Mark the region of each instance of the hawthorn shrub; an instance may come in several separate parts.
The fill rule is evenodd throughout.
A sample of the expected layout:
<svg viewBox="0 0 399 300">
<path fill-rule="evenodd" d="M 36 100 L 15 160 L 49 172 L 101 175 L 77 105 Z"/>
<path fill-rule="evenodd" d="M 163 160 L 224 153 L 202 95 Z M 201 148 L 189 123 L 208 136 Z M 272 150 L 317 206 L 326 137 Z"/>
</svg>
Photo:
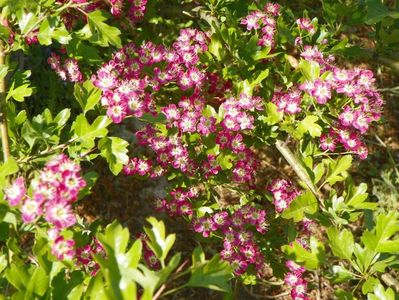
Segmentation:
<svg viewBox="0 0 399 300">
<path fill-rule="evenodd" d="M 399 212 L 382 209 L 377 202 L 368 200 L 367 184 L 354 182 L 349 171 L 369 155 L 364 137 L 372 125 L 380 120 L 384 102 L 377 90 L 373 72 L 358 66 L 348 67 L 341 53 L 351 45 L 337 39 L 331 25 L 323 25 L 306 13 L 297 15 L 287 7 L 264 1 L 233 1 L 61 0 L 18 1 L 2 0 L 0 25 L 1 133 L 3 160 L 0 170 L 1 199 L 0 208 L 0 284 L 5 299 L 163 299 L 184 288 L 203 287 L 221 292 L 221 297 L 237 299 L 231 283 L 284 285 L 283 290 L 294 299 L 321 299 L 321 282 L 328 282 L 335 289 L 328 292 L 328 299 L 395 299 L 393 270 L 398 267 L 399 239 Z M 76 203 L 88 195 L 98 176 L 89 167 L 102 159 L 107 160 L 111 173 L 151 180 L 162 177 L 169 181 L 164 197 L 153 199 L 154 217 L 161 212 L 179 220 L 195 233 L 199 246 L 192 250 L 191 260 L 172 248 L 177 236 L 166 233 L 165 224 L 151 216 L 141 235 L 131 238 L 129 230 L 116 221 L 110 224 L 90 223 L 75 212 Z M 265 156 L 273 150 L 285 160 L 290 169 L 275 167 Z M 127 139 L 121 132 L 121 128 L 134 128 Z M 362 221 L 366 212 L 372 221 L 366 227 Z"/>
</svg>

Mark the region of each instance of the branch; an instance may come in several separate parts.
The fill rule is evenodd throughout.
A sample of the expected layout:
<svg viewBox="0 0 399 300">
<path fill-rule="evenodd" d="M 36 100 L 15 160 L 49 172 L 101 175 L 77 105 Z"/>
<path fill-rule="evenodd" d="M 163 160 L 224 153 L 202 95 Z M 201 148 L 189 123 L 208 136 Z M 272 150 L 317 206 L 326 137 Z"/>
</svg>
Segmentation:
<svg viewBox="0 0 399 300">
<path fill-rule="evenodd" d="M 1 140 L 3 152 L 3 159 L 5 163 L 10 157 L 9 141 L 7 124 L 6 109 L 6 76 L 4 76 L 0 81 L 0 130 Z M 4 44 L 1 40 L 0 43 L 0 65 L 5 65 L 5 59 Z"/>
<path fill-rule="evenodd" d="M 321 201 L 323 197 L 321 193 L 317 191 L 317 190 L 304 168 L 289 148 L 286 141 L 284 142 L 280 140 L 276 140 L 276 141 L 275 145 L 278 150 L 283 156 L 294 171 L 301 181 L 303 181 L 311 192 L 316 196 L 319 200 L 320 205 L 324 208 L 324 203 Z"/>
</svg>

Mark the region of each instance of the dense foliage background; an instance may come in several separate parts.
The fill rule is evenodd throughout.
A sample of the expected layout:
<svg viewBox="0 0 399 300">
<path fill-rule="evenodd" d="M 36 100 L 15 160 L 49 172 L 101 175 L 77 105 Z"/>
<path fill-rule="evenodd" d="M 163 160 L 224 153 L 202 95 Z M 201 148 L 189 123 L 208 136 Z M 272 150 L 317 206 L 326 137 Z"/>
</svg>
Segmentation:
<svg viewBox="0 0 399 300">
<path fill-rule="evenodd" d="M 6 299 L 189 299 L 399 299 L 398 125 L 399 11 L 396 1 L 364 0 L 277 1 L 187 0 L 0 0 L 0 129 L 2 156 L 0 168 L 0 297 Z"/>
</svg>

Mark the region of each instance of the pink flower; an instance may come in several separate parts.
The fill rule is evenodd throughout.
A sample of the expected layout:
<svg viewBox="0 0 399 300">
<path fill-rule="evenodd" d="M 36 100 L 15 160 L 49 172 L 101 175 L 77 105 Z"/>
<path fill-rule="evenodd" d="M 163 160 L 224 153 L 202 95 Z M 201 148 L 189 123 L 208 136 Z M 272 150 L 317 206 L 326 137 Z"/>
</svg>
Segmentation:
<svg viewBox="0 0 399 300">
<path fill-rule="evenodd" d="M 265 12 L 274 16 L 278 16 L 280 12 L 280 5 L 277 3 L 267 3 L 264 8 Z"/>
<path fill-rule="evenodd" d="M 75 244 L 74 240 L 70 239 L 66 240 L 61 236 L 59 236 L 53 243 L 51 253 L 59 260 L 71 260 L 75 255 L 75 250 L 74 248 Z"/>
<path fill-rule="evenodd" d="M 314 86 L 312 91 L 311 92 L 312 96 L 314 96 L 315 97 L 318 104 L 325 104 L 330 98 L 331 100 L 331 91 L 330 87 L 327 82 L 318 79 L 314 82 Z"/>
<path fill-rule="evenodd" d="M 116 105 L 109 106 L 107 110 L 107 116 L 112 119 L 113 122 L 119 124 L 117 123 L 121 123 L 127 113 L 126 114 L 126 109 L 123 105 L 119 104 L 114 104 Z"/>
<path fill-rule="evenodd" d="M 35 200 L 28 198 L 23 204 L 21 208 L 22 218 L 23 222 L 26 223 L 30 223 L 33 221 L 42 214 L 42 209 L 41 207 Z"/>
<path fill-rule="evenodd" d="M 226 115 L 221 124 L 222 127 L 227 131 L 237 131 L 241 128 L 240 127 L 239 123 L 238 123 L 236 118 L 229 115 Z"/>
<path fill-rule="evenodd" d="M 338 118 L 343 126 L 351 126 L 354 121 L 356 117 L 356 115 L 352 108 L 348 106 L 345 106 L 343 111 L 339 116 Z"/>
<path fill-rule="evenodd" d="M 260 22 L 260 18 L 257 13 L 252 13 L 245 18 L 241 20 L 241 24 L 244 25 L 246 25 L 248 31 L 250 31 L 253 29 L 259 29 L 260 27 L 259 20 Z"/>
<path fill-rule="evenodd" d="M 46 210 L 45 215 L 45 219 L 51 224 L 55 226 L 56 228 L 61 229 L 66 228 L 72 226 L 76 223 L 76 217 L 74 214 L 70 205 L 64 202 L 50 202 L 45 206 Z"/>
<path fill-rule="evenodd" d="M 15 206 L 19 205 L 21 201 L 24 197 L 26 192 L 25 181 L 23 177 L 18 177 L 13 183 L 12 185 L 8 187 L 4 190 L 5 198 L 9 203 L 10 206 Z"/>
<path fill-rule="evenodd" d="M 215 127 L 216 121 L 217 120 L 213 117 L 206 117 L 202 116 L 199 120 L 199 122 L 197 126 L 197 131 L 201 134 L 205 136 L 206 136 L 216 131 L 216 125 Z"/>
<path fill-rule="evenodd" d="M 194 219 L 194 223 L 193 227 L 195 232 L 202 233 L 203 236 L 205 237 L 209 237 L 210 233 L 216 230 L 217 230 L 217 226 L 211 218 L 203 217 L 202 217 L 195 220 Z"/>
<path fill-rule="evenodd" d="M 336 137 L 334 134 L 330 133 L 328 134 L 322 134 L 320 137 L 320 148 L 326 151 L 326 150 L 333 151 L 331 152 L 335 151 L 336 143 Z"/>
<path fill-rule="evenodd" d="M 300 29 L 308 31 L 310 34 L 314 34 L 315 33 L 315 29 L 310 19 L 306 18 L 300 18 L 302 19 L 297 19 L 296 23 L 297 23 Z"/>
</svg>

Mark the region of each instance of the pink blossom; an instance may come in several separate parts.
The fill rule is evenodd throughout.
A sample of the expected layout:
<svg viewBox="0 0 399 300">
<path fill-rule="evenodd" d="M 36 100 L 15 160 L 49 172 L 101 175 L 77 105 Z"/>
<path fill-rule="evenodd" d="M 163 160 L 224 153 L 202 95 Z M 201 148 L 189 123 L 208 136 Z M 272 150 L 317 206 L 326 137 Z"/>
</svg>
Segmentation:
<svg viewBox="0 0 399 300">
<path fill-rule="evenodd" d="M 5 198 L 9 203 L 10 206 L 15 206 L 19 205 L 21 201 L 24 197 L 26 192 L 25 181 L 23 177 L 18 177 L 13 183 L 12 185 L 8 187 L 4 190 Z"/>
<path fill-rule="evenodd" d="M 60 235 L 54 242 L 52 246 L 51 253 L 59 260 L 71 260 L 75 255 L 75 251 L 74 247 L 75 245 L 75 241 L 71 239 L 66 239 Z"/>
</svg>

